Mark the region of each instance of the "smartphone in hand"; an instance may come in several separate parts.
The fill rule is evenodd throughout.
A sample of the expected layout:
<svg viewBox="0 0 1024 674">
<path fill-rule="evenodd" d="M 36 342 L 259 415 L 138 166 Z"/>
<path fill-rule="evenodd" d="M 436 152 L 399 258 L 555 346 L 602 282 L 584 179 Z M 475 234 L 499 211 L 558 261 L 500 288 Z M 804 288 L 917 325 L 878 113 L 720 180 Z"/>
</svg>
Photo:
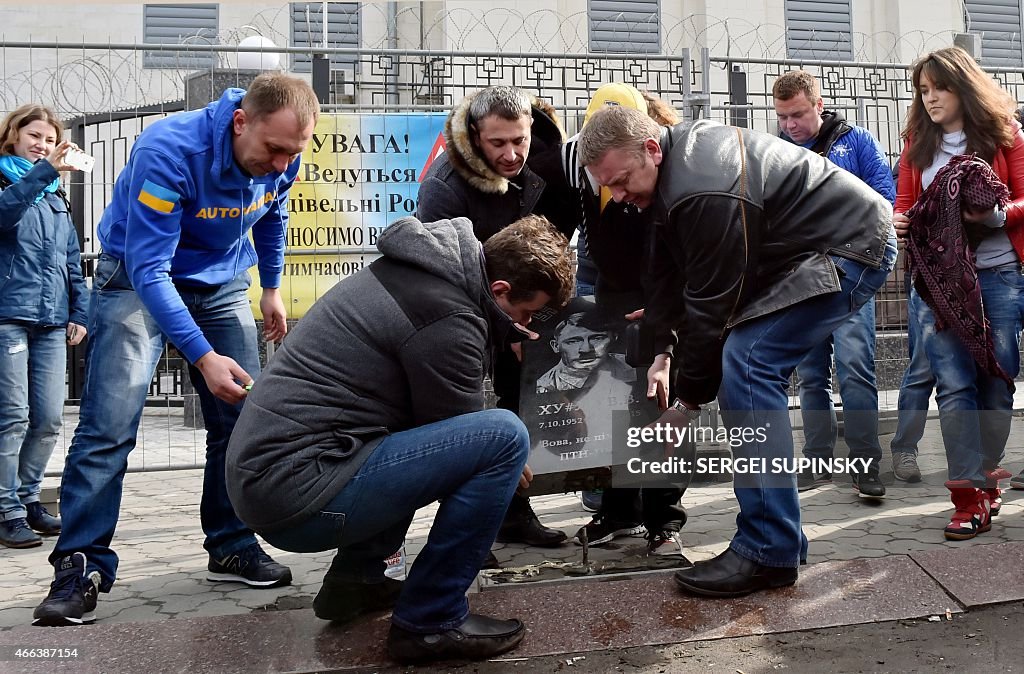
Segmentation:
<svg viewBox="0 0 1024 674">
<path fill-rule="evenodd" d="M 91 172 L 95 163 L 95 158 L 80 150 L 74 149 L 70 149 L 66 154 L 63 162 L 72 167 L 76 170 L 84 172 Z"/>
</svg>

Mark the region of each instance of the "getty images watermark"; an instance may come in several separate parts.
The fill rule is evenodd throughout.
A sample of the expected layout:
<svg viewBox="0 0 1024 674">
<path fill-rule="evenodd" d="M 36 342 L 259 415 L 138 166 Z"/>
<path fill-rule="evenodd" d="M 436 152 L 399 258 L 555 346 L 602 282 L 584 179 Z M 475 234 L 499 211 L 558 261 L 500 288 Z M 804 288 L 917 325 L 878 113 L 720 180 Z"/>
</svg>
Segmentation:
<svg viewBox="0 0 1024 674">
<path fill-rule="evenodd" d="M 686 486 L 692 482 L 721 483 L 735 480 L 738 486 L 793 488 L 796 474 L 808 470 L 818 473 L 843 474 L 861 473 L 869 469 L 870 460 L 865 458 L 840 458 L 776 457 L 766 456 L 768 445 L 778 438 L 772 434 L 793 434 L 787 411 L 745 412 L 723 423 L 706 415 L 685 425 L 644 421 L 626 412 L 615 411 L 613 417 L 613 486 L 632 487 Z"/>
<path fill-rule="evenodd" d="M 669 474 L 676 473 L 699 474 L 715 474 L 796 473 L 807 470 L 817 473 L 845 473 L 867 471 L 871 460 L 864 458 L 773 458 L 769 460 L 763 457 L 699 456 L 692 459 L 676 456 L 670 456 L 662 460 L 646 460 L 639 457 L 628 458 L 626 469 L 633 474 Z M 649 443 L 678 449 L 688 443 L 703 444 L 725 444 L 732 448 L 740 447 L 746 444 L 767 442 L 769 429 L 765 427 L 726 428 L 722 426 L 715 428 L 693 424 L 682 427 L 666 423 L 654 423 L 648 426 L 627 428 L 626 448 L 638 449 Z"/>
</svg>

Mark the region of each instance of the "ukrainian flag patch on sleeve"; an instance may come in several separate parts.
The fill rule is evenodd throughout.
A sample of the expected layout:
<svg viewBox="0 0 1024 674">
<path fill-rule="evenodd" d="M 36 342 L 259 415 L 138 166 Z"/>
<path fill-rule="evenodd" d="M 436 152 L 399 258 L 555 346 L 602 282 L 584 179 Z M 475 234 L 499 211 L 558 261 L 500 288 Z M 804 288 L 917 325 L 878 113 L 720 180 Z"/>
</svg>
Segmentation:
<svg viewBox="0 0 1024 674">
<path fill-rule="evenodd" d="M 148 180 L 145 180 L 138 197 L 138 201 L 161 213 L 170 213 L 180 198 L 180 195 L 169 189 L 160 186 Z"/>
</svg>

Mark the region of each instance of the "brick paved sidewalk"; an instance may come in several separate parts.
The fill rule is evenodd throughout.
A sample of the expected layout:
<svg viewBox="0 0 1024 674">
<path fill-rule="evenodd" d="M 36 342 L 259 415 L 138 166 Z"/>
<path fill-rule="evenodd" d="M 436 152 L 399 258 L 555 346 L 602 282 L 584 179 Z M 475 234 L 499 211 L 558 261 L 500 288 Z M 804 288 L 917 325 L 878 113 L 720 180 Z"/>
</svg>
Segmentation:
<svg viewBox="0 0 1024 674">
<path fill-rule="evenodd" d="M 118 582 L 110 594 L 101 596 L 97 614 L 102 622 L 117 623 L 250 613 L 269 605 L 280 609 L 309 607 L 332 554 L 302 555 L 268 549 L 277 560 L 292 566 L 295 584 L 286 588 L 255 590 L 235 584 L 206 582 L 206 559 L 198 517 L 201 470 L 131 473 L 126 477 L 121 519 L 113 545 L 121 558 Z M 858 497 L 846 481 L 801 495 L 805 530 L 811 541 L 809 563 L 814 563 L 1024 540 L 1024 492 L 1008 492 L 1002 515 L 995 521 L 992 531 L 971 542 L 945 542 L 940 531 L 948 520 L 950 505 L 945 487 L 945 459 L 938 431 L 938 419 L 930 420 L 921 448 L 920 464 L 926 479 L 918 485 L 893 484 L 888 455 L 883 462 L 883 479 L 889 486 L 888 498 L 877 504 Z M 42 547 L 26 550 L 3 549 L 4 572 L 0 576 L 0 631 L 29 625 L 32 610 L 45 594 L 53 570 L 45 561 L 55 541 L 49 538 Z M 729 486 L 692 487 L 683 498 L 690 518 L 682 533 L 687 556 L 692 560 L 706 559 L 724 550 L 733 532 L 737 508 Z M 158 446 L 169 464 L 190 460 L 197 433 L 165 419 L 148 420 L 144 439 L 148 450 Z M 575 494 L 534 497 L 533 505 L 545 524 L 565 530 L 570 536 L 591 517 L 583 511 Z M 551 551 L 514 545 L 495 545 L 496 555 L 506 567 L 579 559 L 580 548 L 570 543 Z M 1015 472 L 1024 467 L 1024 418 L 1016 416 L 1013 423 L 1004 466 Z M 424 543 L 435 508 L 418 512 L 406 545 L 411 561 Z M 595 560 L 616 558 L 641 545 L 643 539 L 621 539 L 607 548 L 592 550 Z M 187 444 L 172 450 L 161 435 L 186 434 Z M 144 460 L 150 465 L 159 462 L 157 452 L 147 450 Z M 891 436 L 882 436 L 885 449 Z"/>
</svg>

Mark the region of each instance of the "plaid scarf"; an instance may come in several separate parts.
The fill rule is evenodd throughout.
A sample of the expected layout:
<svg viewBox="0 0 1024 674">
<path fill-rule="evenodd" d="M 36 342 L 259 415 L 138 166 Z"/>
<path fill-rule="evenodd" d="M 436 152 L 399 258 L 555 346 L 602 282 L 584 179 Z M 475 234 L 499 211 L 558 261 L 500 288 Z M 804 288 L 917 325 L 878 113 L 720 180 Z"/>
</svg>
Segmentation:
<svg viewBox="0 0 1024 674">
<path fill-rule="evenodd" d="M 1002 378 L 1013 389 L 1013 381 L 996 361 L 990 325 L 984 314 L 982 296 L 974 253 L 969 244 L 962 216 L 964 210 L 991 210 L 996 204 L 1003 208 L 1009 201 L 1009 192 L 988 164 L 973 155 L 956 155 L 939 171 L 930 185 L 906 214 L 910 221 L 907 249 L 908 262 L 915 289 L 934 312 L 936 330 L 952 329 L 980 368 L 989 375 Z"/>
</svg>

